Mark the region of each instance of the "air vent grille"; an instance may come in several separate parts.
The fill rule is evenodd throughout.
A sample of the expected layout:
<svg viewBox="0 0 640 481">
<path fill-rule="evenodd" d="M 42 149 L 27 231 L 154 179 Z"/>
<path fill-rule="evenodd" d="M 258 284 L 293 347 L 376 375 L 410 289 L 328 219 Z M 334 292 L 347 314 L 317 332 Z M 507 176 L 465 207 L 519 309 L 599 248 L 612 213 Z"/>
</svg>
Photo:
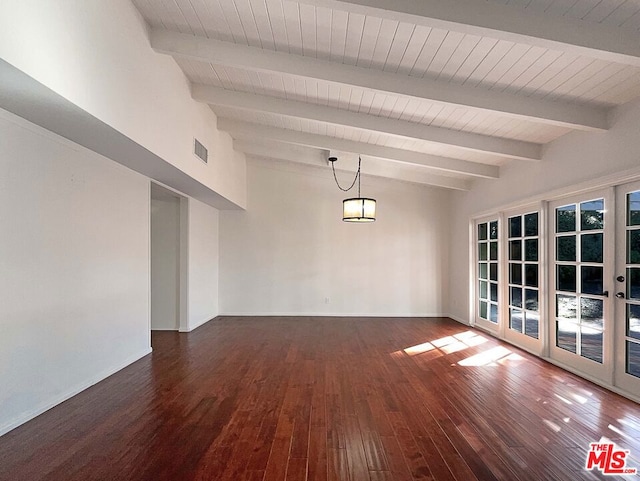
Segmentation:
<svg viewBox="0 0 640 481">
<path fill-rule="evenodd" d="M 196 156 L 200 158 L 203 162 L 208 163 L 208 151 L 201 142 L 196 139 L 194 139 L 194 152 Z"/>
</svg>

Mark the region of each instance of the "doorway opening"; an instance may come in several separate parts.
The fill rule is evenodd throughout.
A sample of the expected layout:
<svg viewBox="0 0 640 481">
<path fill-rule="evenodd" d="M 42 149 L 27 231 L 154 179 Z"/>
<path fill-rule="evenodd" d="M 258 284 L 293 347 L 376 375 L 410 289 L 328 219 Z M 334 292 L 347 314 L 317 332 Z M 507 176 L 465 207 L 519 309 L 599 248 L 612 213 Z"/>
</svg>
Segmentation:
<svg viewBox="0 0 640 481">
<path fill-rule="evenodd" d="M 187 308 L 186 296 L 187 270 L 187 225 L 188 199 L 171 190 L 151 182 L 151 217 L 150 221 L 151 273 L 151 331 L 179 331 L 186 326 Z"/>
</svg>

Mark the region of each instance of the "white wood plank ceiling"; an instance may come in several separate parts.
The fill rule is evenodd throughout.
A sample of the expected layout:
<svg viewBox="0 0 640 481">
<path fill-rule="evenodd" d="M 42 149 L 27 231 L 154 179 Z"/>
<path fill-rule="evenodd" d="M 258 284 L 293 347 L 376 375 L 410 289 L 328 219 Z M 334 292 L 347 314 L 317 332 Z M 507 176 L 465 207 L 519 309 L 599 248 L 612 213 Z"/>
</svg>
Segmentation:
<svg viewBox="0 0 640 481">
<path fill-rule="evenodd" d="M 219 119 L 219 128 L 230 131 L 238 149 L 252 155 L 319 164 L 330 150 L 364 155 L 377 175 L 465 190 L 475 178 L 496 178 L 503 163 L 542 161 L 542 146 L 573 130 L 585 130 L 597 135 L 609 128 L 608 111 L 640 96 L 640 0 L 271 0 L 132 0 L 150 26 L 150 43 L 156 51 L 173 56 L 191 83 L 195 100 L 210 104 Z"/>
</svg>

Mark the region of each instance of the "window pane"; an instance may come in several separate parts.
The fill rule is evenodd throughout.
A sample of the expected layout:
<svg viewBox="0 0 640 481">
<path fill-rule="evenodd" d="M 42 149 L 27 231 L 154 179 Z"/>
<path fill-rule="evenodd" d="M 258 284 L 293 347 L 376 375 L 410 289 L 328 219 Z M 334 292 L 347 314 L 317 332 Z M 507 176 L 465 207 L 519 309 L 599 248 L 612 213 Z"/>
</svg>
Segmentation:
<svg viewBox="0 0 640 481">
<path fill-rule="evenodd" d="M 496 263 L 490 263 L 490 280 L 494 281 L 498 281 L 498 264 Z"/>
<path fill-rule="evenodd" d="M 487 240 L 487 223 L 481 223 L 483 224 L 478 224 L 478 240 Z"/>
<path fill-rule="evenodd" d="M 640 264 L 640 230 L 633 230 L 627 232 L 627 264 Z"/>
<path fill-rule="evenodd" d="M 483 261 L 488 260 L 488 256 L 487 245 L 486 243 L 480 243 L 478 247 L 479 249 L 478 253 L 479 257 L 479 260 Z"/>
<path fill-rule="evenodd" d="M 488 267 L 487 263 L 480 263 L 479 266 L 479 278 L 482 279 L 487 279 L 488 273 Z"/>
<path fill-rule="evenodd" d="M 570 205 L 562 207 L 556 209 L 556 232 L 572 232 L 576 230 L 576 205 Z"/>
<path fill-rule="evenodd" d="M 490 304 L 490 315 L 489 320 L 494 323 L 497 323 L 498 321 L 497 309 L 497 305 L 495 304 Z"/>
<path fill-rule="evenodd" d="M 522 306 L 522 289 L 518 287 L 511 287 L 510 290 L 510 304 L 513 306 L 521 308 Z"/>
<path fill-rule="evenodd" d="M 640 300 L 640 268 L 627 268 L 627 298 L 632 299 Z"/>
<path fill-rule="evenodd" d="M 576 292 L 576 266 L 557 265 L 557 290 L 569 292 Z"/>
<path fill-rule="evenodd" d="M 596 234 L 585 234 L 581 235 L 581 261 L 586 262 L 603 263 L 603 233 L 598 233 Z"/>
<path fill-rule="evenodd" d="M 514 240 L 509 242 L 509 259 L 512 260 L 516 260 L 518 261 L 522 259 L 522 252 L 521 245 L 522 245 L 520 240 Z"/>
<path fill-rule="evenodd" d="M 574 296 L 570 296 L 559 294 L 557 294 L 556 299 L 556 317 L 563 319 L 577 319 L 577 298 Z"/>
<path fill-rule="evenodd" d="M 481 318 L 487 319 L 487 302 L 484 301 L 480 301 L 479 306 L 479 314 Z"/>
<path fill-rule="evenodd" d="M 525 264 L 525 285 L 529 287 L 538 287 L 538 264 Z"/>
<path fill-rule="evenodd" d="M 603 268 L 594 266 L 581 266 L 581 292 L 585 294 L 589 294 L 602 295 L 603 291 Z"/>
<path fill-rule="evenodd" d="M 556 260 L 561 261 L 576 261 L 576 235 L 568 236 L 557 237 L 556 242 Z"/>
<path fill-rule="evenodd" d="M 594 329 L 603 330 L 603 300 L 582 297 L 580 300 L 581 322 L 582 324 Z"/>
<path fill-rule="evenodd" d="M 522 264 L 510 263 L 509 268 L 510 266 L 510 274 L 509 281 L 511 284 L 522 285 Z"/>
<path fill-rule="evenodd" d="M 523 311 L 516 309 L 510 309 L 510 328 L 518 332 L 522 332 L 523 328 Z"/>
<path fill-rule="evenodd" d="M 640 305 L 627 304 L 626 322 L 627 336 L 637 339 L 640 339 Z"/>
<path fill-rule="evenodd" d="M 530 337 L 537 339 L 539 338 L 539 315 L 535 313 L 526 312 L 525 317 L 525 334 Z"/>
<path fill-rule="evenodd" d="M 527 239 L 523 242 L 525 242 L 525 261 L 538 261 L 538 239 Z"/>
<path fill-rule="evenodd" d="M 581 356 L 596 362 L 602 363 L 603 357 L 603 335 L 602 331 L 582 326 L 581 329 Z"/>
<path fill-rule="evenodd" d="M 630 226 L 640 225 L 640 191 L 627 194 L 627 225 Z"/>
<path fill-rule="evenodd" d="M 489 225 L 489 235 L 490 239 L 498 239 L 498 222 L 496 221 L 492 221 Z"/>
<path fill-rule="evenodd" d="M 525 220 L 525 236 L 538 236 L 538 213 L 528 214 L 524 216 Z"/>
<path fill-rule="evenodd" d="M 627 341 L 627 359 L 626 372 L 637 377 L 640 377 L 640 344 L 631 341 Z"/>
<path fill-rule="evenodd" d="M 525 289 L 525 309 L 533 311 L 538 311 L 538 291 L 531 289 Z"/>
<path fill-rule="evenodd" d="M 520 215 L 516 217 L 511 217 L 509 220 L 509 237 L 513 238 L 514 237 L 522 237 L 522 219 Z"/>
<path fill-rule="evenodd" d="M 483 299 L 487 299 L 488 297 L 488 286 L 486 281 L 480 281 L 479 284 L 479 298 Z"/>
<path fill-rule="evenodd" d="M 490 300 L 496 302 L 498 301 L 498 287 L 496 283 L 490 283 Z"/>
<path fill-rule="evenodd" d="M 490 246 L 489 253 L 490 260 L 498 260 L 498 243 L 496 242 L 490 242 Z"/>
<path fill-rule="evenodd" d="M 581 230 L 586 230 L 603 229 L 604 225 L 604 200 L 602 199 L 586 202 L 580 204 L 581 214 Z"/>
<path fill-rule="evenodd" d="M 557 321 L 557 333 L 556 345 L 561 348 L 571 352 L 576 353 L 576 342 L 577 324 L 571 322 L 563 321 Z"/>
</svg>

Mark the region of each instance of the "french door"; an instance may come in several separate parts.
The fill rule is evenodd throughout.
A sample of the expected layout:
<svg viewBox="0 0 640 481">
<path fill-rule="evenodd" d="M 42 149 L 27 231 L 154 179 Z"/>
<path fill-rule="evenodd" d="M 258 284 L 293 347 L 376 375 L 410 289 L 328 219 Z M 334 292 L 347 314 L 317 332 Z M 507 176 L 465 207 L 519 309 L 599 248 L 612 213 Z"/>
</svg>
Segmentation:
<svg viewBox="0 0 640 481">
<path fill-rule="evenodd" d="M 640 181 L 628 184 L 618 186 L 616 190 L 616 203 L 617 207 L 616 220 L 617 229 L 616 236 L 616 266 L 614 283 L 616 320 L 615 384 L 625 390 L 640 397 Z"/>
<path fill-rule="evenodd" d="M 503 237 L 505 244 L 503 270 L 502 276 L 504 289 L 502 297 L 505 304 L 502 334 L 505 339 L 538 355 L 542 354 L 544 329 L 540 314 L 545 303 L 542 294 L 542 268 L 545 259 L 544 252 L 542 213 L 539 204 L 522 209 L 505 212 L 504 216 Z"/>
<path fill-rule="evenodd" d="M 549 311 L 548 322 L 550 335 L 548 341 L 550 357 L 567 366 L 582 372 L 589 377 L 611 384 L 613 380 L 614 327 L 613 316 L 613 278 L 615 223 L 613 189 L 608 189 L 562 199 L 549 204 Z"/>
</svg>

